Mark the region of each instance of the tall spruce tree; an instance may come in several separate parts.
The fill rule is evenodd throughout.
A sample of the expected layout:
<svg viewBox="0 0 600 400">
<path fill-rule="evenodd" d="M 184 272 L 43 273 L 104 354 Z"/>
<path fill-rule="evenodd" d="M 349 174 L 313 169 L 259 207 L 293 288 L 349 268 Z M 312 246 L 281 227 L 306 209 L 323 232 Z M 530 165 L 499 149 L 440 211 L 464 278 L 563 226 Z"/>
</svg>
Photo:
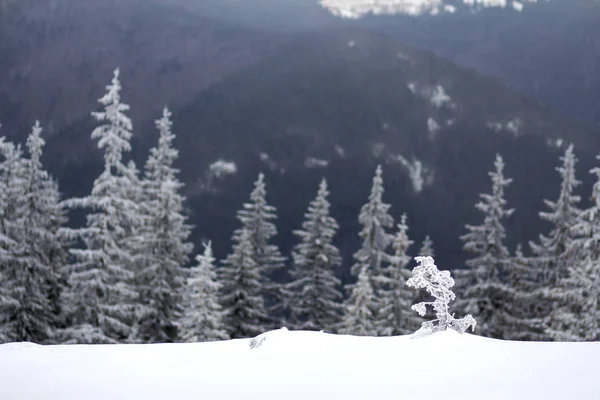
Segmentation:
<svg viewBox="0 0 600 400">
<path fill-rule="evenodd" d="M 568 277 L 568 270 L 570 262 L 568 251 L 574 239 L 573 229 L 579 218 L 581 211 L 578 207 L 580 196 L 574 194 L 575 189 L 582 183 L 576 179 L 575 166 L 577 162 L 572 144 L 566 150 L 562 158 L 562 165 L 556 168 L 562 179 L 559 197 L 555 202 L 547 200 L 544 201 L 550 212 L 540 212 L 540 218 L 551 223 L 552 228 L 548 236 L 540 235 L 538 244 L 531 241 L 530 245 L 540 269 L 540 275 L 537 277 L 541 286 L 546 287 L 554 286 L 559 280 Z"/>
<path fill-rule="evenodd" d="M 376 296 L 377 296 L 383 271 L 384 264 L 388 262 L 390 257 L 387 251 L 393 240 L 393 234 L 389 233 L 385 230 L 393 228 L 394 220 L 389 213 L 390 205 L 384 203 L 382 199 L 384 191 L 382 173 L 382 167 L 378 166 L 374 177 L 371 191 L 368 202 L 362 206 L 359 217 L 359 222 L 363 226 L 359 235 L 363 241 L 361 248 L 354 255 L 355 262 L 351 270 L 354 275 L 358 275 L 365 268 Z"/>
<path fill-rule="evenodd" d="M 182 290 L 185 280 L 183 267 L 188 260 L 193 246 L 188 241 L 192 229 L 183 214 L 184 197 L 179 193 L 184 186 L 177 178 L 178 171 L 173 165 L 178 156 L 178 152 L 172 145 L 175 136 L 172 132 L 171 112 L 164 107 L 162 118 L 156 121 L 156 126 L 159 131 L 158 145 L 150 150 L 150 155 L 146 163 L 143 184 L 142 211 L 144 215 L 141 228 L 142 232 L 138 237 L 141 241 L 137 259 L 138 266 L 137 279 L 141 302 L 147 307 L 140 319 L 137 333 L 142 342 L 171 342 L 177 339 L 177 321 L 181 318 L 182 308 Z"/>
<path fill-rule="evenodd" d="M 580 185 L 580 181 L 576 179 L 575 166 L 577 161 L 571 144 L 561 158 L 562 165 L 556 168 L 561 177 L 560 192 L 557 201 L 544 200 L 550 212 L 540 212 L 540 218 L 553 224 L 548 236 L 540 235 L 539 243 L 529 242 L 535 257 L 517 257 L 517 265 L 522 271 L 519 283 L 522 288 L 521 292 L 531 293 L 526 300 L 520 301 L 529 329 L 521 329 L 521 335 L 527 333 L 526 337 L 517 337 L 521 339 L 546 340 L 552 338 L 544 332 L 548 330 L 549 317 L 556 304 L 553 294 L 558 283 L 569 276 L 569 269 L 572 263 L 577 260 L 576 255 L 571 250 L 575 235 L 573 228 L 578 222 L 581 212 L 577 205 L 580 201 L 580 197 L 574 194 L 575 189 Z"/>
<path fill-rule="evenodd" d="M 377 336 L 377 329 L 375 325 L 375 312 L 374 293 L 366 266 L 359 272 L 358 281 L 351 287 L 351 294 L 345 303 L 345 312 L 340 331 L 340 333 L 345 334 L 361 336 Z"/>
<path fill-rule="evenodd" d="M 70 285 L 69 300 L 71 307 L 71 325 L 65 332 L 67 341 L 77 343 L 113 343 L 130 341 L 138 307 L 138 294 L 134 285 L 134 258 L 131 252 L 132 235 L 130 222 L 139 227 L 139 222 L 134 220 L 139 213 L 139 205 L 130 198 L 131 168 L 124 164 L 122 159 L 123 153 L 131 150 L 132 122 L 125 114 L 129 106 L 121 102 L 119 72 L 117 68 L 105 95 L 99 101 L 104 107 L 104 111 L 91 113 L 95 119 L 102 124 L 93 130 L 91 137 L 98 140 L 98 147 L 104 150 L 104 170 L 94 182 L 91 194 L 87 197 L 69 200 L 64 203 L 71 208 L 79 207 L 91 210 L 87 216 L 87 226 L 73 231 L 74 236 L 80 239 L 85 247 L 71 250 L 76 262 L 70 266 Z"/>
<path fill-rule="evenodd" d="M 600 269 L 598 265 L 598 260 L 593 260 L 591 256 L 586 256 L 585 259 L 573 265 L 569 277 L 562 279 L 557 290 L 553 291 L 553 297 L 558 301 L 549 318 L 549 327 L 547 332 L 555 341 L 600 341 L 600 312 L 599 308 L 600 290 Z"/>
<path fill-rule="evenodd" d="M 539 277 L 539 264 L 535 258 L 525 256 L 522 250 L 522 245 L 518 244 L 514 255 L 507 260 L 505 270 L 505 281 L 511 291 L 507 293 L 512 301 L 506 304 L 510 312 L 502 314 L 504 318 L 503 338 L 508 340 L 529 341 L 541 341 L 548 340 L 548 336 L 545 332 L 545 320 L 547 313 L 542 310 L 550 304 L 546 292 L 547 288 L 540 286 Z"/>
<path fill-rule="evenodd" d="M 387 336 L 408 334 L 418 329 L 423 320 L 410 311 L 412 305 L 416 299 L 416 293 L 405 284 L 411 276 L 411 271 L 406 268 L 412 259 L 407 254 L 408 249 L 414 242 L 408 238 L 407 218 L 405 214 L 401 218 L 392 246 L 395 254 L 391 257 L 389 266 L 384 269 L 384 280 L 378 301 L 379 307 L 376 324 L 380 335 Z"/>
<path fill-rule="evenodd" d="M 67 248 L 70 243 L 62 231 L 62 227 L 67 221 L 66 212 L 60 203 L 61 197 L 57 183 L 43 167 L 41 159 L 45 142 L 41 135 L 42 129 L 37 121 L 27 140 L 27 146 L 30 158 L 27 160 L 25 181 L 26 185 L 25 198 L 25 229 L 24 233 L 25 241 L 33 261 L 37 267 L 44 283 L 40 285 L 42 293 L 41 304 L 47 298 L 49 303 L 45 306 L 50 308 L 52 315 L 49 320 L 52 333 L 56 333 L 59 328 L 63 324 L 62 305 L 62 294 L 65 288 L 65 281 L 63 275 L 63 269 L 67 259 Z"/>
<path fill-rule="evenodd" d="M 311 202 L 305 215 L 305 221 L 302 225 L 302 230 L 298 230 L 293 233 L 300 238 L 300 243 L 295 248 L 293 254 L 294 263 L 292 273 L 293 281 L 290 285 L 291 292 L 290 305 L 293 324 L 296 329 L 309 330 L 324 330 L 332 332 L 339 326 L 342 312 L 341 303 L 343 297 L 340 290 L 341 282 L 335 275 L 335 269 L 339 267 L 342 261 L 339 250 L 333 245 L 333 239 L 338 229 L 338 224 L 330 215 L 330 204 L 327 198 L 329 194 L 326 181 L 322 179 L 316 199 Z"/>
<path fill-rule="evenodd" d="M 60 325 L 61 309 L 60 297 L 63 283 L 59 272 L 66 259 L 66 242 L 59 232 L 61 225 L 66 222 L 64 212 L 59 205 L 60 195 L 56 184 L 42 166 L 41 157 L 45 143 L 41 136 L 42 129 L 37 121 L 27 141 L 30 159 L 13 160 L 12 167 L 17 169 L 13 171 L 11 182 L 6 189 L 12 204 L 7 206 L 13 217 L 7 220 L 8 236 L 11 242 L 9 254 L 10 258 L 4 266 L 5 281 L 1 284 L 9 288 L 11 298 L 16 301 L 11 313 L 4 317 L 7 320 L 2 329 L 9 340 L 43 343 L 51 343 Z"/>
<path fill-rule="evenodd" d="M 220 270 L 219 278 L 223 286 L 221 291 L 220 302 L 223 307 L 225 327 L 228 335 L 231 339 L 253 337 L 264 332 L 268 329 L 269 318 L 265 308 L 264 300 L 262 294 L 262 281 L 261 276 L 262 270 L 254 259 L 254 251 L 252 239 L 252 234 L 248 231 L 244 229 L 235 233 L 236 242 L 232 252 L 225 260 Z"/>
<path fill-rule="evenodd" d="M 0 140 L 0 149 L 3 159 L 0 163 L 0 304 L 0 342 L 9 342 L 17 340 L 18 332 L 18 315 L 22 309 L 21 302 L 23 295 L 19 282 L 23 281 L 24 268 L 16 262 L 16 257 L 24 249 L 17 235 L 19 227 L 22 223 L 22 200 L 23 196 L 25 164 L 21 148 L 6 140 L 3 136 Z"/>
<path fill-rule="evenodd" d="M 271 321 L 266 327 L 274 328 L 281 323 L 286 306 L 284 303 L 289 297 L 283 285 L 275 283 L 270 279 L 273 273 L 284 268 L 286 259 L 282 256 L 278 246 L 272 243 L 273 238 L 277 235 L 277 228 L 273 222 L 276 218 L 276 209 L 266 202 L 266 185 L 264 181 L 264 174 L 260 173 L 250 196 L 250 202 L 244 204 L 242 209 L 236 215 L 242 226 L 234 232 L 233 239 L 234 243 L 240 243 L 243 235 L 247 233 L 249 238 L 251 257 L 259 272 L 260 292 L 264 299 Z"/>
<path fill-rule="evenodd" d="M 184 311 L 180 326 L 180 338 L 186 342 L 198 342 L 222 340 L 228 339 L 223 320 L 223 310 L 218 301 L 219 292 L 222 286 L 217 280 L 211 243 L 208 243 L 205 247 L 204 253 L 196 257 L 197 265 L 189 269 L 184 295 Z"/>
<path fill-rule="evenodd" d="M 467 225 L 468 233 L 460 237 L 464 242 L 464 250 L 474 256 L 465 263 L 471 268 L 469 272 L 461 276 L 461 286 L 462 292 L 461 301 L 457 303 L 458 308 L 462 308 L 465 314 L 472 314 L 478 322 L 478 329 L 482 335 L 491 337 L 502 338 L 507 323 L 504 318 L 507 314 L 512 296 L 509 289 L 503 280 L 504 275 L 510 255 L 504 244 L 506 235 L 503 220 L 511 215 L 514 210 L 506 208 L 506 201 L 504 197 L 504 189 L 513 181 L 504 177 L 504 163 L 501 156 L 497 155 L 494 165 L 496 170 L 489 173 L 492 183 L 492 194 L 480 194 L 481 201 L 476 204 L 476 208 L 484 214 L 484 222 L 480 225 Z"/>
<path fill-rule="evenodd" d="M 549 318 L 549 324 L 548 333 L 556 340 L 581 341 L 595 341 L 600 340 L 600 180 L 600 166 L 589 171 L 597 177 L 592 190 L 592 206 L 582 211 L 572 230 L 574 237 L 569 247 L 566 251 L 570 265 L 568 275 L 559 280 L 555 289 L 550 291 L 552 298 L 557 301 Z"/>
</svg>

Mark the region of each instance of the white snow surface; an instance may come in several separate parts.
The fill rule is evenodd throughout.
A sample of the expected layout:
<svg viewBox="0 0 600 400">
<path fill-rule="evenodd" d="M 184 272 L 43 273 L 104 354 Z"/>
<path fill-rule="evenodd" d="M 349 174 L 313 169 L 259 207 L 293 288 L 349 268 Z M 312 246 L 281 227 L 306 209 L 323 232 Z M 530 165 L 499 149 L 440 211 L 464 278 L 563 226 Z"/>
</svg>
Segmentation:
<svg viewBox="0 0 600 400">
<path fill-rule="evenodd" d="M 460 0 L 451 1 L 449 0 L 319 0 L 321 5 L 333 14 L 342 18 L 354 19 L 369 14 L 379 15 L 386 14 L 403 14 L 415 16 L 426 14 L 436 15 L 442 13 L 453 13 L 457 10 L 454 4 L 460 3 Z M 510 4 L 514 10 L 522 11 L 525 3 L 534 3 L 538 0 L 523 0 L 519 1 L 513 0 L 461 0 L 464 5 L 473 9 L 477 9 L 495 7 L 505 8 Z"/>
<path fill-rule="evenodd" d="M 437 108 L 441 108 L 443 107 L 451 109 L 455 109 L 456 105 L 446 91 L 443 86 L 438 84 L 433 86 L 429 85 L 419 85 L 413 82 L 407 84 L 407 88 L 413 93 L 429 101 L 431 105 Z"/>
<path fill-rule="evenodd" d="M 523 121 L 518 118 L 514 118 L 510 120 L 505 122 L 489 122 L 486 124 L 488 128 L 493 130 L 497 132 L 505 131 L 512 134 L 513 136 L 517 137 L 521 136 L 523 128 Z"/>
<path fill-rule="evenodd" d="M 451 331 L 423 335 L 375 338 L 346 336 L 304 331 L 292 332 L 282 329 L 261 335 L 264 339 L 258 347 L 250 349 L 250 339 L 219 342 L 182 344 L 37 346 L 26 343 L 0 344 L 0 399 L 86 400 L 127 399 L 162 400 L 167 399 L 255 400 L 357 399 L 447 400 L 480 399 L 490 400 L 573 399 L 597 399 L 597 373 L 600 367 L 600 343 L 547 343 L 499 341 Z"/>
<path fill-rule="evenodd" d="M 419 160 L 413 159 L 412 163 L 403 156 L 398 154 L 390 157 L 388 161 L 398 163 L 405 167 L 411 181 L 413 188 L 416 193 L 421 193 L 425 186 L 430 186 L 434 180 L 434 171 L 427 167 Z"/>
<path fill-rule="evenodd" d="M 217 178 L 220 178 L 229 175 L 233 175 L 237 173 L 237 166 L 235 162 L 222 160 L 217 160 L 209 166 L 209 170 L 211 175 Z"/>
<path fill-rule="evenodd" d="M 325 168 L 329 165 L 329 161 L 313 157 L 309 157 L 305 159 L 304 166 L 307 168 Z"/>
</svg>

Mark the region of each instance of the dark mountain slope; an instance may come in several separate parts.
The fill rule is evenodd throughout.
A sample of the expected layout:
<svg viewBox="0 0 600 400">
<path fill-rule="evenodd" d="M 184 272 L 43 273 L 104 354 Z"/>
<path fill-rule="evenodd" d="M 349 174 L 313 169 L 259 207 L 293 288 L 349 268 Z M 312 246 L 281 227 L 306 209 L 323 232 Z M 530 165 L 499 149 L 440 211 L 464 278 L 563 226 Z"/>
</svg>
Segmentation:
<svg viewBox="0 0 600 400">
<path fill-rule="evenodd" d="M 276 31 L 298 31 L 337 25 L 355 25 L 393 34 L 407 44 L 434 52 L 463 66 L 472 68 L 485 75 L 499 79 L 544 104 L 551 106 L 569 118 L 577 119 L 591 126 L 600 127 L 600 69 L 600 2 L 592 0 L 553 0 L 527 4 L 520 13 L 511 7 L 482 9 L 476 12 L 456 1 L 457 13 L 415 17 L 403 16 L 369 16 L 354 22 L 328 17 L 316 0 L 206 0 L 199 2 L 184 0 L 170 0 L 183 4 L 199 13 Z"/>
<path fill-rule="evenodd" d="M 273 58 L 238 74 L 204 92 L 189 106 L 176 112 L 176 127 L 181 145 L 182 164 L 185 181 L 196 183 L 188 188 L 198 232 L 215 242 L 220 256 L 226 251 L 231 230 L 236 226 L 234 213 L 244 201 L 259 170 L 266 171 L 270 186 L 270 200 L 280 211 L 281 243 L 289 249 L 291 242 L 290 232 L 298 226 L 303 211 L 322 175 L 330 179 L 335 215 L 342 227 L 339 242 L 347 259 L 356 247 L 358 209 L 367 197 L 373 170 L 378 163 L 385 164 L 386 200 L 392 203 L 394 215 L 408 212 L 413 237 L 419 240 L 428 232 L 436 241 L 442 265 L 452 267 L 461 266 L 463 256 L 458 238 L 464 231 L 464 223 L 477 223 L 480 217 L 473 211 L 478 193 L 489 189 L 487 172 L 491 169 L 495 152 L 505 155 L 508 176 L 515 176 L 515 183 L 509 191 L 509 201 L 518 209 L 510 225 L 512 245 L 535 236 L 541 227 L 537 215 L 544 197 L 554 197 L 558 183 L 553 170 L 562 149 L 555 145 L 575 141 L 589 167 L 598 140 L 584 132 L 574 129 L 531 101 L 486 78 L 425 53 L 414 51 L 389 38 L 358 30 L 338 30 L 295 38 Z M 218 160 L 236 162 L 237 174 L 220 179 L 206 171 Z"/>
<path fill-rule="evenodd" d="M 403 17 L 372 17 L 356 22 L 356 24 L 392 34 L 408 44 L 432 51 L 461 65 L 472 68 L 488 76 L 494 77 L 545 104 L 551 106 L 566 116 L 600 128 L 600 49 L 600 3 L 588 0 L 551 0 L 527 5 L 521 13 L 510 9 L 489 9 L 476 13 L 466 11 L 433 17 L 425 16 L 417 18 Z"/>
<path fill-rule="evenodd" d="M 136 124 L 154 117 L 165 104 L 175 106 L 185 104 L 204 88 L 221 80 L 231 73 L 253 64 L 271 52 L 277 38 L 224 22 L 188 14 L 185 10 L 156 1 L 126 0 L 81 1 L 77 0 L 25 0 L 18 2 L 9 2 L 2 17 L 0 44 L 0 117 L 7 134 L 23 135 L 36 118 L 41 119 L 49 135 L 86 117 L 97 106 L 96 99 L 102 92 L 114 67 L 120 67 L 125 84 L 124 98 L 133 105 L 132 116 Z"/>
<path fill-rule="evenodd" d="M 181 11 L 162 2 L 136 0 L 91 2 L 70 0 L 29 0 L 9 3 L 10 18 L 3 18 L 0 67 L 0 117 L 4 132 L 24 136 L 33 118 L 41 118 L 51 137 L 45 158 L 68 196 L 87 192 L 97 171 L 98 158 L 89 157 L 94 144 L 88 137 L 94 127 L 88 112 L 94 109 L 114 66 L 121 65 L 124 88 L 124 101 L 132 105 L 136 136 L 134 157 L 141 163 L 155 133 L 151 122 L 165 103 L 175 108 L 175 126 L 182 155 L 180 166 L 188 186 L 190 211 L 197 226 L 195 241 L 205 238 L 213 239 L 220 257 L 228 250 L 230 233 L 237 225 L 234 214 L 246 198 L 259 170 L 267 172 L 271 200 L 280 210 L 281 243 L 286 251 L 292 246 L 291 231 L 297 227 L 322 175 L 330 180 L 336 217 L 343 227 L 338 241 L 348 259 L 357 246 L 357 213 L 366 198 L 375 164 L 384 163 L 388 192 L 385 199 L 393 204 L 395 216 L 408 212 L 413 236 L 419 241 L 427 232 L 433 236 L 443 266 L 461 266 L 463 256 L 458 236 L 464 232 L 464 224 L 480 221 L 473 208 L 479 192 L 489 190 L 488 174 L 496 151 L 505 154 L 508 175 L 516 177 L 508 199 L 518 208 L 511 224 L 511 245 L 536 235 L 540 227 L 537 216 L 542 197 L 554 197 L 558 186 L 554 169 L 560 150 L 556 141 L 574 141 L 587 169 L 598 146 L 597 139 L 551 115 L 531 101 L 493 81 L 441 59 L 405 47 L 392 38 L 350 28 L 297 36 L 272 35 Z M 223 169 L 224 161 L 236 162 L 237 173 L 229 176 Z"/>
</svg>

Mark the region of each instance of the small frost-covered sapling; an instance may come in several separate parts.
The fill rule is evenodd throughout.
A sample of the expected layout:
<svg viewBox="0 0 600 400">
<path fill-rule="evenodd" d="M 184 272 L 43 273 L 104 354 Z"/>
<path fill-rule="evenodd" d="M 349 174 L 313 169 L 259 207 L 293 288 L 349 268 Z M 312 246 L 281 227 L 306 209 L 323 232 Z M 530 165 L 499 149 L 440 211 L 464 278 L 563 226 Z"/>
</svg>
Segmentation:
<svg viewBox="0 0 600 400">
<path fill-rule="evenodd" d="M 449 313 L 449 303 L 455 299 L 455 295 L 451 289 L 455 283 L 449 271 L 439 271 L 432 257 L 427 256 L 423 257 L 414 257 L 418 264 L 412 271 L 412 277 L 407 281 L 407 285 L 416 289 L 424 289 L 435 299 L 432 301 L 419 303 L 410 307 L 421 316 L 425 316 L 427 306 L 432 306 L 437 318 L 423 323 L 421 329 L 434 331 L 433 332 L 446 330 L 451 328 L 463 334 L 470 326 L 473 331 L 477 323 L 472 316 L 468 315 L 461 319 L 455 319 L 453 314 Z"/>
</svg>

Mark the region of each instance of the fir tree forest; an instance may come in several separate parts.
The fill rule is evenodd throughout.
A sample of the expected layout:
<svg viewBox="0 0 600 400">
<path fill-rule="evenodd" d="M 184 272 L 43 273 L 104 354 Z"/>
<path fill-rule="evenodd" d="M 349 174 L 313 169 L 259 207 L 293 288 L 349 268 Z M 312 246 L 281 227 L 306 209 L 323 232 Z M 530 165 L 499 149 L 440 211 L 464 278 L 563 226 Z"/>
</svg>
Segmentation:
<svg viewBox="0 0 600 400">
<path fill-rule="evenodd" d="M 292 232 L 297 241 L 290 254 L 283 254 L 273 240 L 278 235 L 276 206 L 270 204 L 265 176 L 259 173 L 246 203 L 241 205 L 237 217 L 240 226 L 232 233 L 232 249 L 222 261 L 215 258 L 212 242 L 191 243 L 192 227 L 188 220 L 179 172 L 174 165 L 179 153 L 174 144 L 178 125 L 167 107 L 155 122 L 158 140 L 140 167 L 130 160 L 133 128 L 117 69 L 99 102 L 99 110 L 90 114 L 97 124 L 89 136 L 103 154 L 104 164 L 88 195 L 78 198 L 62 198 L 59 182 L 44 168 L 41 159 L 45 144 L 43 127 L 36 121 L 24 147 L 2 137 L 0 143 L 0 342 L 31 342 L 43 344 L 72 344 L 196 342 L 253 337 L 277 327 L 369 336 L 403 335 L 416 331 L 424 320 L 410 309 L 423 298 L 415 288 L 426 288 L 410 276 L 418 255 L 422 275 L 432 265 L 427 257 L 435 256 L 435 243 L 428 235 L 421 244 L 412 240 L 410 226 L 420 223 L 406 214 L 395 222 L 389 208 L 402 207 L 385 199 L 385 170 L 380 166 L 375 170 L 370 193 L 364 193 L 365 204 L 355 213 L 362 229 L 356 232 L 362 243 L 350 260 L 344 260 L 335 240 L 340 228 L 330 210 L 330 190 L 324 178 L 316 189 L 314 199 L 306 207 L 304 222 Z M 514 179 L 504 175 L 505 162 L 500 154 L 490 161 L 489 190 L 472 201 L 480 216 L 479 224 L 465 226 L 461 239 L 468 262 L 453 271 L 456 282 L 456 299 L 450 313 L 462 316 L 470 313 L 477 323 L 474 334 L 500 339 L 548 341 L 600 341 L 600 166 L 589 171 L 596 180 L 591 193 L 581 193 L 577 168 L 576 150 L 571 144 L 555 164 L 561 180 L 554 199 L 546 199 L 538 217 L 550 224 L 551 230 L 540 233 L 538 239 L 509 250 L 505 222 L 515 212 L 504 192 Z M 343 262 L 351 266 L 353 282 L 343 286 L 338 271 Z M 83 212 L 86 218 L 79 227 L 68 222 L 72 212 Z M 472 320 L 451 319 L 439 323 L 469 325 Z M 589 209 L 579 205 L 583 195 L 592 199 Z M 425 302 L 414 309 L 425 316 Z"/>
</svg>

